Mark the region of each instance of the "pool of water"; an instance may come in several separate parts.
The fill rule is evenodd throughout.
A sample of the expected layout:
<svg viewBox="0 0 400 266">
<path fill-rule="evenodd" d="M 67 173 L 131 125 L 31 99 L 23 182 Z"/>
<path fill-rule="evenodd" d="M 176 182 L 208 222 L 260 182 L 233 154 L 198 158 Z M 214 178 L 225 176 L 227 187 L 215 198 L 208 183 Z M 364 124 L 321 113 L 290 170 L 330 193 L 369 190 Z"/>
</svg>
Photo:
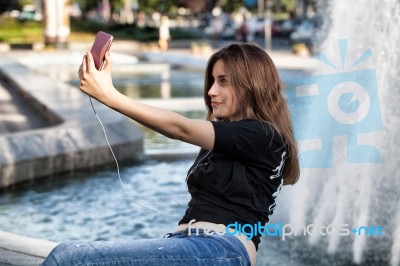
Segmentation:
<svg viewBox="0 0 400 266">
<path fill-rule="evenodd" d="M 183 215 L 189 198 L 185 184 L 186 172 L 192 160 L 160 161 L 149 160 L 141 164 L 121 168 L 121 177 L 128 192 L 141 206 L 133 202 L 123 189 L 119 181 L 116 170 L 106 170 L 91 174 L 73 174 L 60 177 L 42 180 L 3 192 L 0 196 L 0 230 L 46 239 L 58 242 L 66 240 L 78 239 L 95 240 L 145 238 L 162 237 L 165 233 L 173 231 L 179 220 Z M 152 209 L 157 212 L 151 211 L 145 208 Z"/>
<path fill-rule="evenodd" d="M 59 242 L 67 240 L 107 240 L 151 238 L 159 238 L 174 230 L 178 222 L 184 213 L 189 196 L 185 182 L 187 171 L 193 160 L 189 159 L 171 161 L 149 160 L 141 164 L 126 166 L 121 169 L 121 177 L 127 190 L 137 203 L 132 202 L 131 198 L 126 193 L 119 182 L 116 170 L 104 170 L 92 174 L 82 173 L 76 173 L 54 178 L 48 178 L 5 191 L 0 194 L 0 230 Z M 275 266 L 342 265 L 355 266 L 351 260 L 351 250 L 344 250 L 335 254 L 327 254 L 324 245 L 314 246 L 308 245 L 308 238 L 292 237 L 283 241 L 278 237 L 267 236 L 262 238 L 257 257 L 257 266 Z M 377 252 L 367 253 L 367 265 L 387 265 L 387 262 L 376 256 Z"/>
</svg>

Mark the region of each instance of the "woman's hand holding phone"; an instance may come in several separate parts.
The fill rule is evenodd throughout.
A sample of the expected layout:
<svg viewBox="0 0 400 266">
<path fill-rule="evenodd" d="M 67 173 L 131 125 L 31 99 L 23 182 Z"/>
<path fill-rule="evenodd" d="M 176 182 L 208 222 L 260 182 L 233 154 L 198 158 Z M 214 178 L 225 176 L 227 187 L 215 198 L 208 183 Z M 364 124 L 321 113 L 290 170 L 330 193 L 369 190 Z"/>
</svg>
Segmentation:
<svg viewBox="0 0 400 266">
<path fill-rule="evenodd" d="M 80 87 L 81 91 L 107 105 L 107 101 L 116 90 L 113 85 L 112 81 L 111 72 L 112 61 L 109 52 L 108 53 L 109 45 L 104 54 L 100 58 L 98 53 L 97 56 L 93 56 L 91 52 L 87 52 L 84 56 L 81 65 L 79 69 Z M 95 57 L 98 59 L 104 57 L 104 59 L 101 59 L 101 68 L 96 67 L 96 61 Z M 92 52 L 95 53 L 97 52 L 92 47 Z M 96 42 L 95 40 L 93 47 L 95 46 Z M 98 67 L 100 65 L 97 63 Z"/>
<path fill-rule="evenodd" d="M 87 52 L 84 57 L 81 65 L 79 69 L 80 86 L 80 90 L 92 97 L 103 103 L 107 105 L 107 100 L 111 97 L 112 93 L 116 91 L 113 85 L 112 80 L 111 71 L 112 61 L 110 55 L 107 53 L 105 57 L 105 61 L 104 68 L 100 71 L 96 69 L 94 62 L 93 57 L 90 52 Z"/>
<path fill-rule="evenodd" d="M 103 68 L 105 57 L 109 50 L 113 41 L 113 37 L 112 35 L 102 31 L 99 31 L 96 35 L 95 40 L 90 51 L 93 57 L 94 62 L 96 69 L 100 70 Z"/>
</svg>

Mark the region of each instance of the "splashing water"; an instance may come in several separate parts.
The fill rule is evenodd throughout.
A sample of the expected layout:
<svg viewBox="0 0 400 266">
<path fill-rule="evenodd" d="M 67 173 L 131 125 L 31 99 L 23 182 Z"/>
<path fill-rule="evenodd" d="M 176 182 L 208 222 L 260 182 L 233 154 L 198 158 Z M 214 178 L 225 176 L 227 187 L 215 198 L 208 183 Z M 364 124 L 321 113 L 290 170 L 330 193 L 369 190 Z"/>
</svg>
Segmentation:
<svg viewBox="0 0 400 266">
<path fill-rule="evenodd" d="M 349 253 L 354 264 L 377 261 L 393 266 L 400 265 L 400 180 L 398 172 L 400 154 L 398 150 L 400 143 L 399 131 L 400 127 L 400 93 L 399 89 L 400 39 L 400 1 L 396 0 L 369 1 L 357 0 L 351 1 L 337 0 L 324 3 L 328 6 L 324 40 L 320 46 L 320 56 L 321 66 L 315 75 L 314 82 L 338 82 L 341 78 L 343 85 L 338 97 L 333 96 L 333 90 L 339 87 L 331 84 L 331 93 L 325 93 L 327 101 L 316 103 L 310 101 L 305 114 L 293 114 L 302 123 L 301 132 L 294 125 L 301 154 L 300 160 L 302 167 L 300 181 L 294 187 L 284 188 L 277 206 L 291 204 L 286 214 L 287 220 L 299 233 L 304 225 L 312 224 L 329 225 L 339 229 L 348 224 L 349 235 L 345 236 L 336 231 L 329 235 L 323 235 L 314 229 L 308 237 L 309 244 L 314 247 L 324 245 L 328 254 Z M 373 235 L 372 231 L 358 235 L 356 230 L 364 226 L 368 228 L 379 225 L 383 230 L 383 235 Z M 332 117 L 321 120 L 323 103 L 327 115 L 337 116 L 336 122 Z M 363 73 L 370 76 L 366 79 L 353 76 Z M 336 107 L 328 101 L 336 100 L 341 107 Z M 340 115 L 354 120 L 339 120 Z M 314 88 L 312 96 L 322 92 Z M 344 90 L 349 90 L 351 94 L 345 95 Z M 366 84 L 371 87 L 359 89 Z M 323 167 L 317 163 L 327 163 Z M 360 91 L 360 97 L 354 97 Z M 359 109 L 358 115 L 353 110 Z M 319 154 L 311 154 L 317 150 Z"/>
</svg>

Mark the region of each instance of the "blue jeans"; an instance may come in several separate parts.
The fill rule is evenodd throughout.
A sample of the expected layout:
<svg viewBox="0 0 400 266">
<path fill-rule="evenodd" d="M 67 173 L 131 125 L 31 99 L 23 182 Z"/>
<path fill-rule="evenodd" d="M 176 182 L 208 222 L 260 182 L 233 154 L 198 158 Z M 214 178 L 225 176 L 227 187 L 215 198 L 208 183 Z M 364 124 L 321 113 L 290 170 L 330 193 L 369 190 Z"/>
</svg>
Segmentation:
<svg viewBox="0 0 400 266">
<path fill-rule="evenodd" d="M 247 266 L 251 264 L 246 250 L 240 240 L 233 236 L 205 233 L 203 229 L 198 229 L 198 234 L 194 228 L 189 233 L 188 229 L 179 232 L 167 234 L 164 238 L 158 239 L 140 239 L 117 241 L 94 241 L 90 242 L 72 241 L 62 243 L 55 248 L 49 255 L 41 266 L 66 265 L 70 266 L 87 265 L 162 265 L 166 265 L 170 266 L 177 265 L 187 266 L 202 265 L 206 266 L 215 265 L 225 265 L 229 266 L 243 265 Z"/>
</svg>

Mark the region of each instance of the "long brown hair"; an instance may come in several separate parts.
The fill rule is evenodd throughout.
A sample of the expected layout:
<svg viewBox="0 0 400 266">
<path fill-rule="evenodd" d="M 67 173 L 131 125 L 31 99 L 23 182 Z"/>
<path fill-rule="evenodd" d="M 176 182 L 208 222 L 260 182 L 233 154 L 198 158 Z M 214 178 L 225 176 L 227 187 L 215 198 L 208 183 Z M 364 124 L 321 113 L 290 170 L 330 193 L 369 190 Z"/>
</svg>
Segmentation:
<svg viewBox="0 0 400 266">
<path fill-rule="evenodd" d="M 206 106 L 208 110 L 207 120 L 215 119 L 212 114 L 211 99 L 207 94 L 213 84 L 213 78 L 212 73 L 214 64 L 219 60 L 222 60 L 230 83 L 234 90 L 234 94 L 240 101 L 245 109 L 245 114 L 249 114 L 249 110 L 253 113 L 256 119 L 267 123 L 276 129 L 283 138 L 288 153 L 282 174 L 284 180 L 284 184 L 293 184 L 297 182 L 300 172 L 299 167 L 297 145 L 293 133 L 290 114 L 285 100 L 282 94 L 281 82 L 276 67 L 269 55 L 262 49 L 255 44 L 242 43 L 238 44 L 231 44 L 221 49 L 211 56 L 206 67 L 204 91 L 204 97 Z"/>
</svg>

